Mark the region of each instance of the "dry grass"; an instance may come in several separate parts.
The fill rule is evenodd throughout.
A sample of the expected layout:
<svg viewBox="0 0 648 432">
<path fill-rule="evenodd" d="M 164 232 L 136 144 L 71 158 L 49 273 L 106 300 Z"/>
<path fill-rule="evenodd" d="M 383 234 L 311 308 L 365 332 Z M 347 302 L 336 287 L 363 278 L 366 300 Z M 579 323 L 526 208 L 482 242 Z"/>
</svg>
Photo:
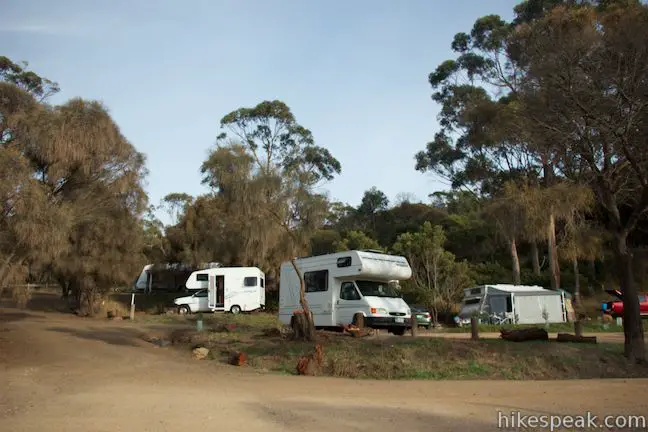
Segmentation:
<svg viewBox="0 0 648 432">
<path fill-rule="evenodd" d="M 615 344 L 594 345 L 547 342 L 512 343 L 501 340 L 484 340 L 478 341 L 438 338 L 383 337 L 355 338 L 337 333 L 317 332 L 324 351 L 324 374 L 336 377 L 382 379 L 511 379 L 516 380 L 541 379 L 610 378 L 648 377 L 648 368 L 627 365 L 622 356 L 622 346 Z M 314 343 L 294 342 L 277 331 L 276 318 L 265 314 L 240 316 L 221 314 L 205 320 L 206 328 L 202 333 L 191 329 L 173 331 L 172 342 L 184 349 L 202 346 L 209 348 L 211 358 L 222 363 L 228 363 L 232 352 L 241 351 L 247 353 L 249 366 L 261 371 L 296 375 L 296 367 L 299 357 L 313 353 Z"/>
</svg>

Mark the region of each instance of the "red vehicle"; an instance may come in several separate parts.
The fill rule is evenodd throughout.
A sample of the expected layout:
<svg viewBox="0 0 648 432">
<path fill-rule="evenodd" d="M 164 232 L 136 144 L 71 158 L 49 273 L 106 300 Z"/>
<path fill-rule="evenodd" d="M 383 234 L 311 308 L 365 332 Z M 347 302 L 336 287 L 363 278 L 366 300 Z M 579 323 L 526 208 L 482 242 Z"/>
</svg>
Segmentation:
<svg viewBox="0 0 648 432">
<path fill-rule="evenodd" d="M 623 317 L 623 294 L 618 290 L 608 289 L 606 292 L 618 298 L 618 301 L 612 301 L 605 303 L 603 303 L 602 308 L 603 313 L 611 316 L 614 318 Z M 648 295 L 644 293 L 638 294 L 640 306 L 640 313 L 643 318 L 648 318 Z"/>
</svg>

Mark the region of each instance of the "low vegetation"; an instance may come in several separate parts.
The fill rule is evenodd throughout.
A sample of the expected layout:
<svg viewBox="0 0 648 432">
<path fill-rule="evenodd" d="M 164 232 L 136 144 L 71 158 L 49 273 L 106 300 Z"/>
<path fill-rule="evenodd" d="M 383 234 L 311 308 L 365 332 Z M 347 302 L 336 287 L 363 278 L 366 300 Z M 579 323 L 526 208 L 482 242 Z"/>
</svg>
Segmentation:
<svg viewBox="0 0 648 432">
<path fill-rule="evenodd" d="M 550 342 L 512 343 L 496 339 L 485 339 L 476 342 L 464 339 L 425 337 L 412 338 L 381 335 L 358 338 L 342 333 L 318 331 L 317 342 L 322 345 L 324 356 L 322 373 L 327 376 L 364 379 L 558 379 L 648 377 L 648 368 L 630 365 L 623 358 L 622 344 L 578 344 Z M 246 364 L 257 371 L 295 375 L 298 359 L 313 353 L 314 343 L 292 341 L 287 330 L 281 328 L 275 316 L 267 314 L 243 315 L 216 314 L 203 316 L 205 327 L 200 333 L 192 326 L 169 329 L 169 337 L 174 345 L 188 352 L 191 348 L 204 347 L 209 349 L 208 359 L 221 364 L 228 364 L 233 353 L 242 352 L 246 354 Z M 194 322 L 196 317 L 166 317 L 156 319 L 177 324 Z"/>
</svg>

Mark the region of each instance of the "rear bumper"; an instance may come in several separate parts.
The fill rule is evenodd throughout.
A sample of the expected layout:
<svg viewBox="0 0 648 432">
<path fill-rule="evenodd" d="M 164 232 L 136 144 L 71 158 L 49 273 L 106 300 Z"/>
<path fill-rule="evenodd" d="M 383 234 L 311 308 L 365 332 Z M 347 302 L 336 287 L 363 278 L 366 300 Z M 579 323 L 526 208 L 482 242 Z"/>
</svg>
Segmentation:
<svg viewBox="0 0 648 432">
<path fill-rule="evenodd" d="M 399 327 L 410 328 L 411 326 L 409 317 L 398 317 L 403 319 L 403 322 L 397 322 L 397 317 L 366 317 L 364 319 L 365 326 L 373 328 L 388 328 Z"/>
</svg>

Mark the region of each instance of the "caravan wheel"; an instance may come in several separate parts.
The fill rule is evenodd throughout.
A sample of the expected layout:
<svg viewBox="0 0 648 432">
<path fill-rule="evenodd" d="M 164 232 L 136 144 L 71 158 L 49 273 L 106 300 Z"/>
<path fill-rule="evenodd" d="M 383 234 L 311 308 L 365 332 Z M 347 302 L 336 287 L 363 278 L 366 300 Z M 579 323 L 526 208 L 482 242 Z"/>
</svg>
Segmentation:
<svg viewBox="0 0 648 432">
<path fill-rule="evenodd" d="M 235 305 L 231 307 L 230 312 L 233 314 L 237 314 L 241 312 L 241 310 L 240 306 L 236 305 Z"/>
</svg>

